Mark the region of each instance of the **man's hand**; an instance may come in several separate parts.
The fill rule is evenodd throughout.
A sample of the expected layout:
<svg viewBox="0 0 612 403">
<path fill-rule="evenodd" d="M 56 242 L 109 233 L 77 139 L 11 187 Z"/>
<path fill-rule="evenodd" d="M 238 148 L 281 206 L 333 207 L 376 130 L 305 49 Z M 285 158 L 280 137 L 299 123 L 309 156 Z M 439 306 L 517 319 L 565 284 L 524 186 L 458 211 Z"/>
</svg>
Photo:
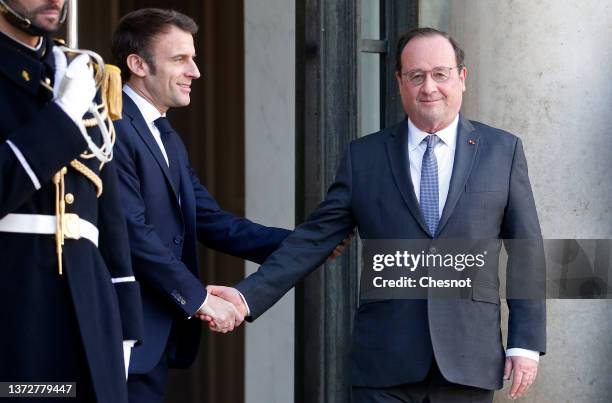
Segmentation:
<svg viewBox="0 0 612 403">
<path fill-rule="evenodd" d="M 93 68 L 88 64 L 90 56 L 83 54 L 78 56 L 68 64 L 65 54 L 57 47 L 53 47 L 53 51 L 56 70 L 53 90 L 55 101 L 71 118 L 75 123 L 79 124 L 83 116 L 87 111 L 91 105 L 96 93 L 95 81 L 93 75 Z"/>
<path fill-rule="evenodd" d="M 214 285 L 208 285 L 207 288 L 207 292 L 212 295 L 219 297 L 229 302 L 235 306 L 238 311 L 243 317 L 248 316 L 248 311 L 240 294 L 235 288 L 231 287 L 220 286 Z M 237 327 L 240 323 L 236 324 Z"/>
<path fill-rule="evenodd" d="M 530 358 L 518 356 L 512 356 L 506 358 L 504 370 L 504 379 L 509 380 L 512 373 L 512 383 L 509 395 L 512 399 L 515 399 L 522 396 L 534 382 L 537 374 L 538 362 Z"/>
<path fill-rule="evenodd" d="M 351 241 L 353 239 L 354 233 L 351 231 L 343 240 L 340 244 L 338 244 L 334 250 L 329 256 L 327 260 L 328 261 L 334 260 L 335 259 L 340 256 Z"/>
<path fill-rule="evenodd" d="M 55 68 L 54 82 L 53 93 L 55 99 L 59 98 L 59 94 L 62 81 L 66 72 L 67 64 L 67 59 L 65 53 L 56 46 L 52 50 L 53 52 Z"/>
<path fill-rule="evenodd" d="M 210 329 L 212 330 L 224 333 L 231 331 L 244 320 L 244 316 L 238 311 L 234 305 L 212 294 L 209 294 L 205 304 L 196 312 L 196 316 L 203 320 L 208 320 Z"/>
</svg>

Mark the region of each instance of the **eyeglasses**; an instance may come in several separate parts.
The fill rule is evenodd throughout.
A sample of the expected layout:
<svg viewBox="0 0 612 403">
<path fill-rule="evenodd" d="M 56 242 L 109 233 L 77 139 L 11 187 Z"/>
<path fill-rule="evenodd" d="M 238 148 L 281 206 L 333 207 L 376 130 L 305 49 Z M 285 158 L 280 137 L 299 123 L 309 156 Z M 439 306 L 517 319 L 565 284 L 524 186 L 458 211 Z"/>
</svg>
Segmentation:
<svg viewBox="0 0 612 403">
<path fill-rule="evenodd" d="M 457 69 L 459 71 L 465 66 L 460 65 L 455 67 L 451 67 L 439 66 L 427 71 L 418 69 L 402 73 L 402 77 L 404 77 L 411 85 L 416 86 L 421 85 L 425 80 L 427 73 L 430 73 L 433 80 L 439 83 L 447 81 L 449 78 L 452 70 Z"/>
</svg>

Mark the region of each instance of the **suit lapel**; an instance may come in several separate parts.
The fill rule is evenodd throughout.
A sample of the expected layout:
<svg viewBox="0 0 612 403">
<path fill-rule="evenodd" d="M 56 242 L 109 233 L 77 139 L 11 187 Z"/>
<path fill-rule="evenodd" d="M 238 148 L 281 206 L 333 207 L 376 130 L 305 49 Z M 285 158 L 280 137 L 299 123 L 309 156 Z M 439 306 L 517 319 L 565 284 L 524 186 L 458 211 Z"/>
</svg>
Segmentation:
<svg viewBox="0 0 612 403">
<path fill-rule="evenodd" d="M 164 175 L 166 180 L 173 191 L 178 202 L 178 194 L 179 189 L 176 189 L 171 178 L 168 166 L 159 147 L 143 117 L 136 105 L 129 96 L 124 93 L 123 96 L 123 111 L 130 119 L 131 123 L 150 151 L 157 162 Z"/>
<path fill-rule="evenodd" d="M 393 175 L 397 186 L 404 200 L 410 211 L 423 230 L 427 233 L 431 235 L 426 225 L 412 185 L 412 180 L 410 174 L 410 166 L 408 154 L 408 131 L 407 120 L 391 128 L 391 135 L 387 138 L 386 147 Z"/>
<path fill-rule="evenodd" d="M 479 146 L 479 136 L 471 123 L 460 115 L 457 135 L 455 156 L 449 190 L 444 209 L 442 213 L 438 227 L 438 233 L 440 233 L 452 214 L 461 194 L 464 192 L 466 183 L 473 165 L 474 160 Z"/>
</svg>

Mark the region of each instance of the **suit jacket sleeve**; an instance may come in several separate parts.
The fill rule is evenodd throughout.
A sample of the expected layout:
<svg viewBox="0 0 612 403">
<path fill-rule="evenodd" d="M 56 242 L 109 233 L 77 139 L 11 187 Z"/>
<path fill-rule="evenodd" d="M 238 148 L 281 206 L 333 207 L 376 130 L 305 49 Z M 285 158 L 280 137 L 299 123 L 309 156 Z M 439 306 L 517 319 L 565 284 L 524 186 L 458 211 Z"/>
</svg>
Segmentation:
<svg viewBox="0 0 612 403">
<path fill-rule="evenodd" d="M 533 196 L 528 176 L 527 164 L 521 141 L 517 138 L 510 177 L 509 194 L 501 231 L 502 238 L 506 240 L 505 245 L 508 252 L 507 275 L 506 281 L 507 287 L 507 302 L 509 310 L 508 333 L 507 348 L 522 348 L 545 353 L 546 335 L 546 307 L 543 295 L 543 289 L 545 270 L 545 263 L 541 232 Z"/>
<path fill-rule="evenodd" d="M 140 182 L 139 175 L 147 173 L 139 173 L 135 165 L 136 152 L 127 129 L 121 126 L 125 122 L 121 122 L 118 126 L 118 139 L 115 148 L 115 157 L 118 172 L 120 197 L 126 219 L 133 266 L 137 279 L 163 295 L 176 306 L 185 317 L 192 316 L 199 308 L 206 298 L 206 291 L 200 280 L 179 260 L 175 258 L 173 254 L 163 243 L 158 235 L 156 228 L 146 221 L 145 217 L 146 207 L 140 192 Z"/>
<path fill-rule="evenodd" d="M 99 202 L 99 249 L 109 269 L 118 299 L 121 315 L 123 334 L 123 340 L 142 340 L 143 330 L 142 305 L 139 286 L 134 277 L 131 264 L 129 246 L 129 242 L 125 220 L 121 207 L 117 187 L 116 163 L 112 162 L 105 166 L 101 173 L 104 189 Z"/>
<path fill-rule="evenodd" d="M 7 139 L 0 146 L 0 219 L 20 206 L 37 190 L 34 181 L 38 182 L 39 186 L 49 181 L 57 171 L 79 155 L 87 146 L 77 127 L 69 117 L 54 103 L 50 103 L 37 114 L 35 118 L 11 133 L 0 133 L 1 137 Z"/>
<path fill-rule="evenodd" d="M 200 182 L 190 166 L 188 166 L 190 176 L 196 199 L 196 227 L 198 240 L 207 247 L 234 256 L 261 264 L 269 255 L 279 247 L 281 243 L 291 232 L 285 229 L 265 226 L 253 222 L 245 218 L 239 217 L 221 209 L 215 200 Z"/>
<path fill-rule="evenodd" d="M 323 263 L 333 250 L 346 236 L 348 232 L 354 228 L 355 222 L 351 209 L 351 161 L 349 148 L 341 163 L 335 180 L 329 189 L 325 199 L 305 222 L 297 227 L 292 234 L 287 237 L 278 250 L 273 253 L 257 271 L 235 286 L 243 294 L 249 306 L 251 315 L 249 319 L 254 320 L 268 309 L 299 281 Z"/>
</svg>

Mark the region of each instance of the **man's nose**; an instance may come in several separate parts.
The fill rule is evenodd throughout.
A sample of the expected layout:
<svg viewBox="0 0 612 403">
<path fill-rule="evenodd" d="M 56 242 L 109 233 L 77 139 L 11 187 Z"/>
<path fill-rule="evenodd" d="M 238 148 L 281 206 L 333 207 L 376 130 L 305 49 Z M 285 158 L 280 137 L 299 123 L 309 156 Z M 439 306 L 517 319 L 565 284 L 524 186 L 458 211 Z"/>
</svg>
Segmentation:
<svg viewBox="0 0 612 403">
<path fill-rule="evenodd" d="M 187 75 L 193 79 L 198 79 L 201 75 L 199 70 L 194 60 L 192 58 L 189 63 L 189 68 L 187 72 Z"/>
<path fill-rule="evenodd" d="M 421 91 L 428 94 L 437 91 L 437 84 L 433 79 L 430 72 L 429 72 L 425 74 L 425 78 L 423 83 L 421 87 Z"/>
</svg>

